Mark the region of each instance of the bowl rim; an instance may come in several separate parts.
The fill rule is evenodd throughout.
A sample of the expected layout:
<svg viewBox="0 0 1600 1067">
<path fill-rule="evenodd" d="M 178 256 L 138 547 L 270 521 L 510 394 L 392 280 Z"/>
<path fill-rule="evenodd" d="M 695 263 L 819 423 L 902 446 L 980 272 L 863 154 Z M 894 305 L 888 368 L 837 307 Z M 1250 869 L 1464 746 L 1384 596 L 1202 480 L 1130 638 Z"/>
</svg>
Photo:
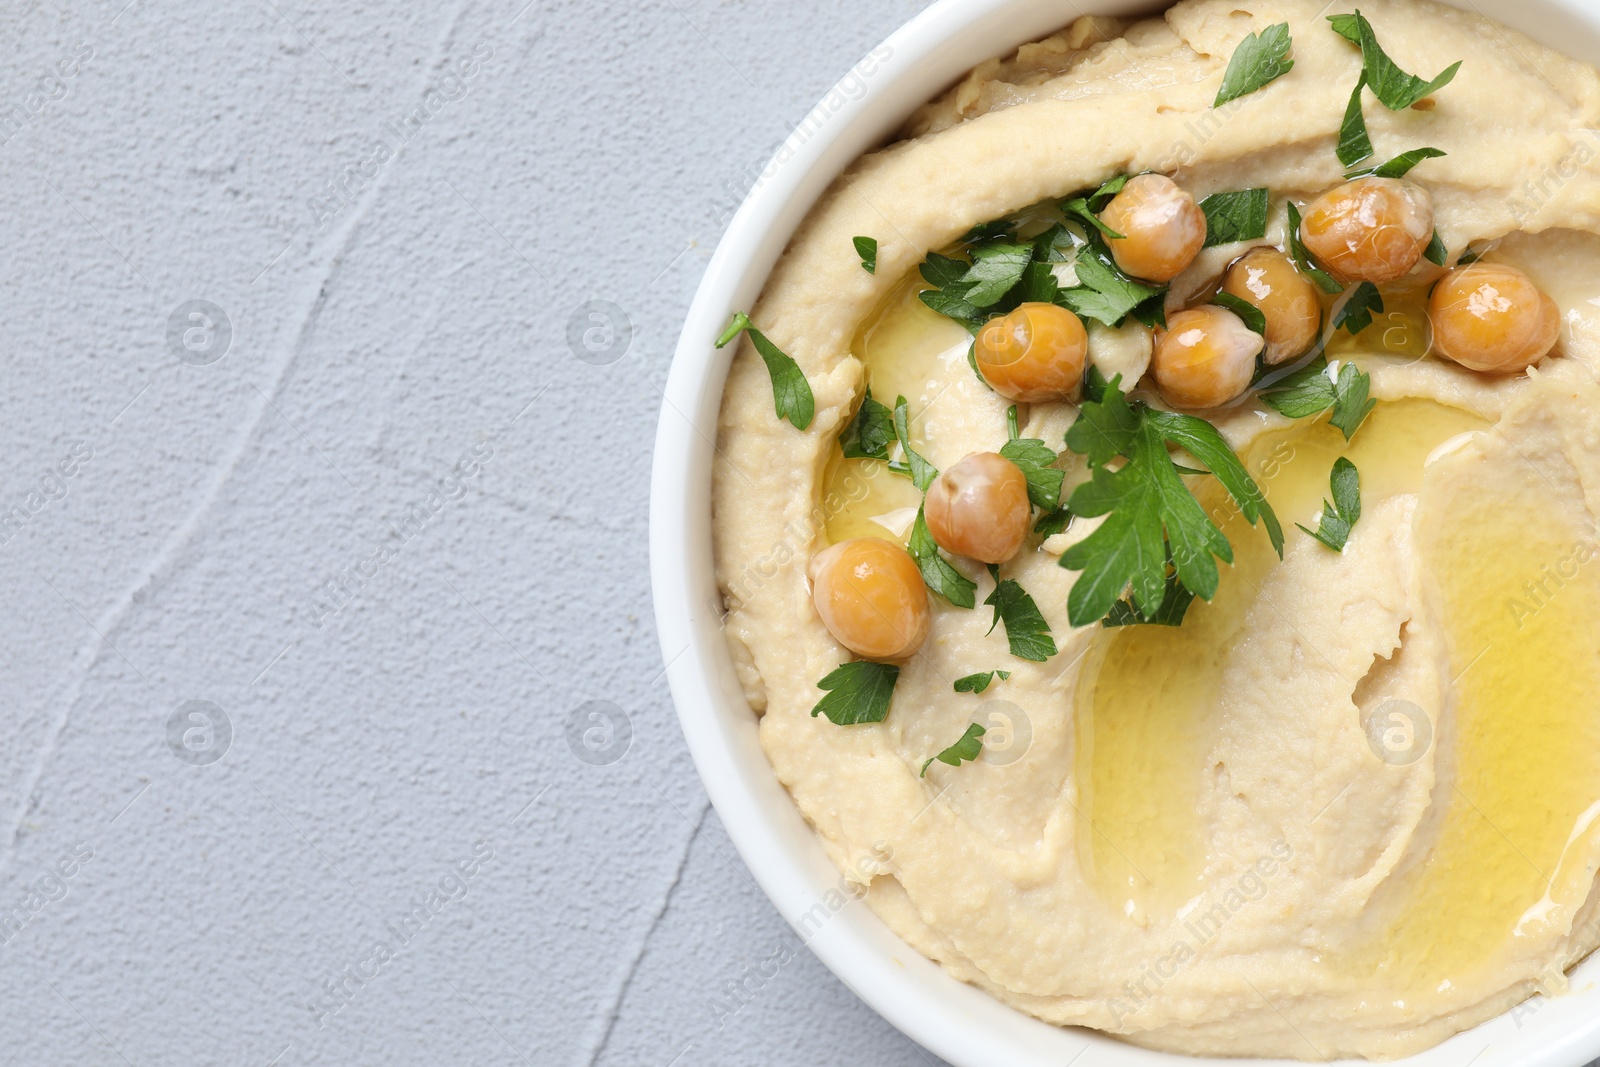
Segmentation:
<svg viewBox="0 0 1600 1067">
<path fill-rule="evenodd" d="M 652 595 L 665 672 L 686 743 L 712 803 L 748 869 L 779 912 L 829 970 L 907 1037 L 958 1067 L 1057 1067 L 1095 1048 L 1095 1067 L 1168 1067 L 1189 1057 L 1139 1048 L 1105 1034 L 1044 1023 L 955 978 L 905 943 L 865 906 L 857 905 L 759 747 L 756 718 L 741 692 L 723 633 L 712 558 L 710 482 L 721 396 L 733 349 L 715 350 L 711 343 L 735 309 L 751 307 L 782 250 L 814 203 L 851 161 L 880 144 L 910 113 L 981 61 L 1046 35 L 1085 13 L 1147 14 L 1172 5 L 1144 0 L 935 0 L 860 60 L 806 116 L 755 179 L 717 246 L 685 317 L 664 388 L 652 462 L 649 528 Z M 1515 1009 L 1400 1062 L 1410 1067 L 1457 1067 L 1471 1057 L 1482 1066 L 1580 1067 L 1600 1055 L 1600 960 L 1600 953 L 1574 971 L 1575 995 L 1526 1002 L 1538 1006 L 1517 1019 Z M 1560 40 L 1562 53 L 1600 62 L 1600 0 L 1443 0 L 1446 4 L 1485 14 L 1540 41 Z M 1216 1063 L 1297 1063 L 1212 1058 Z"/>
</svg>

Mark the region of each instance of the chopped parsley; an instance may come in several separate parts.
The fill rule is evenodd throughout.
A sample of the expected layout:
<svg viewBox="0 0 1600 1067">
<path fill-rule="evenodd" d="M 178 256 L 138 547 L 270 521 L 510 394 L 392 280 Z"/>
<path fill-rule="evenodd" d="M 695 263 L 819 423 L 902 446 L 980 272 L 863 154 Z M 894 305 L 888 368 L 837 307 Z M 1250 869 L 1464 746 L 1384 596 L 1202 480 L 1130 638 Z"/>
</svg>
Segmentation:
<svg viewBox="0 0 1600 1067">
<path fill-rule="evenodd" d="M 1358 11 L 1352 14 L 1339 14 L 1328 17 L 1334 31 L 1360 47 L 1363 60 L 1363 79 L 1383 105 L 1390 110 L 1402 110 L 1429 96 L 1452 81 L 1461 66 L 1461 61 L 1453 63 L 1432 80 L 1425 80 L 1401 70 L 1379 45 L 1370 22 Z"/>
<path fill-rule="evenodd" d="M 1362 109 L 1362 92 L 1366 85 L 1364 77 L 1359 79 L 1353 91 L 1341 125 L 1339 141 L 1336 148 L 1336 153 L 1342 165 L 1349 168 L 1370 157 L 1374 151 Z"/>
<path fill-rule="evenodd" d="M 1448 259 L 1448 249 L 1435 229 L 1429 244 L 1424 252 L 1424 258 L 1439 266 L 1444 266 Z"/>
<path fill-rule="evenodd" d="M 1349 293 L 1343 302 L 1334 312 L 1332 322 L 1333 329 L 1344 328 L 1353 335 L 1361 332 L 1372 324 L 1374 312 L 1380 314 L 1384 311 L 1384 303 L 1379 289 L 1371 281 L 1362 281 Z"/>
<path fill-rule="evenodd" d="M 1256 240 L 1265 237 L 1268 221 L 1270 194 L 1266 187 L 1213 194 L 1201 201 L 1200 206 L 1206 218 L 1207 231 L 1203 247 L 1210 247 L 1239 241 Z"/>
<path fill-rule="evenodd" d="M 978 759 L 982 751 L 982 737 L 986 732 L 986 728 L 979 723 L 973 723 L 968 726 L 961 739 L 924 762 L 920 775 L 925 776 L 932 763 L 936 761 L 952 766 L 958 766 L 963 762 L 970 762 Z"/>
<path fill-rule="evenodd" d="M 1213 106 L 1217 107 L 1257 90 L 1291 70 L 1295 63 L 1289 56 L 1292 43 L 1288 23 L 1280 23 L 1268 27 L 1243 39 L 1231 57 Z"/>
<path fill-rule="evenodd" d="M 1070 509 L 1062 505 L 1055 510 L 1041 516 L 1034 526 L 1034 532 L 1046 537 L 1062 532 L 1070 524 L 1072 517 Z"/>
<path fill-rule="evenodd" d="M 1029 661 L 1044 662 L 1058 652 L 1048 625 L 1030 595 L 1013 579 L 999 579 L 998 567 L 990 566 L 991 574 L 996 578 L 996 588 L 983 603 L 994 608 L 994 619 L 988 632 L 992 633 L 995 626 L 1004 621 L 1010 654 Z"/>
<path fill-rule="evenodd" d="M 746 332 L 767 367 L 773 388 L 775 412 L 779 419 L 786 419 L 799 430 L 808 428 L 814 416 L 814 398 L 808 382 L 795 361 L 781 350 L 752 325 L 747 313 L 741 311 L 735 313 L 729 325 L 717 339 L 715 346 L 720 349 L 732 341 L 742 332 Z"/>
<path fill-rule="evenodd" d="M 1250 330 L 1264 336 L 1266 331 L 1266 321 L 1264 313 L 1257 306 L 1242 298 L 1226 292 L 1218 292 L 1212 298 L 1211 303 L 1227 309 L 1239 316 Z"/>
<path fill-rule="evenodd" d="M 1330 377 L 1328 363 L 1320 356 L 1305 366 L 1262 390 L 1259 396 L 1263 403 L 1290 418 L 1306 418 L 1333 409 L 1330 421 L 1349 441 L 1376 403 L 1370 396 L 1370 376 L 1348 361 L 1341 365 L 1336 376 Z"/>
<path fill-rule="evenodd" d="M 1325 271 L 1315 265 L 1300 236 L 1301 220 L 1300 210 L 1290 201 L 1287 205 L 1288 219 L 1288 242 L 1290 254 L 1297 268 L 1326 293 L 1335 294 L 1343 291 L 1343 285 Z"/>
<path fill-rule="evenodd" d="M 852 239 L 855 250 L 861 261 L 862 268 L 869 274 L 875 274 L 878 254 L 878 243 L 876 239 L 868 236 L 857 236 Z"/>
<path fill-rule="evenodd" d="M 1165 287 L 1153 287 L 1133 279 L 1118 267 L 1108 248 L 1097 234 L 1092 234 L 1073 263 L 1079 286 L 1060 291 L 1057 301 L 1081 317 L 1093 318 L 1111 327 L 1120 326 L 1127 316 L 1147 301 L 1165 292 Z"/>
<path fill-rule="evenodd" d="M 1082 572 L 1068 598 L 1069 621 L 1076 627 L 1102 620 L 1129 588 L 1139 604 L 1159 604 L 1166 598 L 1167 560 L 1172 558 L 1179 581 L 1193 593 L 1210 600 L 1220 581 L 1215 559 L 1232 562 L 1231 546 L 1183 481 L 1168 445 L 1182 447 L 1208 468 L 1236 501 L 1242 514 L 1253 526 L 1260 519 L 1276 551 L 1282 554 L 1282 530 L 1263 494 L 1213 425 L 1193 416 L 1154 410 L 1141 402 L 1130 405 L 1118 385 L 1120 377 L 1102 386 L 1091 382 L 1091 393 L 1066 437 L 1068 448 L 1087 457 L 1093 471 L 1091 480 L 1075 488 L 1068 505 L 1074 515 L 1107 517 L 1088 537 L 1070 547 L 1058 562 L 1062 567 Z M 1127 461 L 1115 470 L 1107 465 L 1119 455 Z"/>
<path fill-rule="evenodd" d="M 1109 239 L 1123 239 L 1123 235 L 1110 228 L 1097 215 L 1106 207 L 1112 198 L 1124 188 L 1129 180 L 1129 176 L 1124 174 L 1113 177 L 1092 192 L 1063 200 L 1060 207 L 1065 215 L 1083 220 Z"/>
<path fill-rule="evenodd" d="M 993 670 L 989 671 L 973 673 L 956 679 L 953 684 L 954 691 L 980 694 L 984 692 L 996 677 L 1005 680 L 1011 676 L 1011 672 L 1003 670 Z"/>
<path fill-rule="evenodd" d="M 999 454 L 1012 462 L 1021 469 L 1027 480 L 1029 500 L 1045 512 L 1052 512 L 1057 508 L 1065 472 L 1054 467 L 1057 456 L 1042 440 L 1027 438 L 1012 438 L 1001 447 Z"/>
<path fill-rule="evenodd" d="M 1341 456 L 1334 461 L 1330 477 L 1332 502 L 1324 501 L 1318 530 L 1313 531 L 1298 523 L 1299 528 L 1334 551 L 1343 551 L 1352 528 L 1360 517 L 1361 507 L 1358 470 L 1350 460 Z"/>
<path fill-rule="evenodd" d="M 995 242 L 978 245 L 971 250 L 972 262 L 960 281 L 966 285 L 965 300 L 976 308 L 987 309 L 999 303 L 1022 279 L 1023 275 L 1033 258 L 1034 246 L 1028 243 Z"/>
<path fill-rule="evenodd" d="M 822 679 L 817 687 L 827 693 L 812 709 L 812 716 L 825 715 L 833 724 L 842 726 L 882 722 L 886 718 L 900 668 L 894 665 L 867 661 L 852 661 L 841 665 Z"/>
<path fill-rule="evenodd" d="M 1447 154 L 1439 149 L 1431 147 L 1422 147 L 1405 152 L 1382 164 L 1373 167 L 1350 171 L 1344 176 L 1349 180 L 1365 176 L 1372 176 L 1388 178 L 1399 178 L 1404 176 L 1419 163 L 1426 159 L 1443 157 Z"/>
<path fill-rule="evenodd" d="M 919 299 L 931 309 L 962 324 L 975 335 L 987 319 L 987 315 L 966 297 L 974 285 L 963 280 L 970 266 L 964 261 L 931 252 L 919 267 L 920 274 L 933 288 L 919 292 Z"/>
<path fill-rule="evenodd" d="M 908 406 L 905 397 L 898 396 L 893 410 L 892 424 L 896 438 L 905 456 L 904 463 L 891 461 L 888 467 L 895 472 L 908 474 L 918 489 L 925 492 L 938 473 L 937 469 L 912 448 L 909 440 L 908 419 Z"/>
<path fill-rule="evenodd" d="M 955 606 L 970 609 L 975 606 L 976 584 L 967 578 L 943 557 L 927 525 L 923 509 L 919 507 L 908 541 L 907 549 L 917 565 L 927 587 Z"/>
<path fill-rule="evenodd" d="M 1175 627 L 1181 626 L 1187 611 L 1195 596 L 1182 583 L 1173 572 L 1168 575 L 1163 597 L 1153 613 L 1147 616 L 1137 601 L 1131 596 L 1117 602 L 1102 621 L 1102 626 L 1109 628 L 1131 625 L 1145 624 Z"/>
<path fill-rule="evenodd" d="M 840 435 L 839 442 L 845 458 L 890 459 L 889 446 L 896 438 L 892 414 L 889 408 L 873 398 L 869 386 L 865 390 L 862 401 L 856 413 Z"/>
</svg>

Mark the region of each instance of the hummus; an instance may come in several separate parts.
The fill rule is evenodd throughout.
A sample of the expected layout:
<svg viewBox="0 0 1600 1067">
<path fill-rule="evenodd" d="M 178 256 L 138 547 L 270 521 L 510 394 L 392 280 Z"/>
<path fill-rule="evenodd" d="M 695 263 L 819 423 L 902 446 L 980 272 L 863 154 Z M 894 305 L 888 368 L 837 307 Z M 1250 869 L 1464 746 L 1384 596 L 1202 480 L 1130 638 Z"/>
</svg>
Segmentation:
<svg viewBox="0 0 1600 1067">
<path fill-rule="evenodd" d="M 1377 408 L 1349 443 L 1323 419 L 1292 421 L 1253 401 L 1209 415 L 1270 498 L 1289 536 L 1282 561 L 1222 493 L 1208 506 L 1236 552 L 1214 600 L 1194 603 L 1183 626 L 1070 627 L 1065 606 L 1075 575 L 1056 560 L 1095 525 L 1081 518 L 1003 567 L 1037 602 L 1061 650 L 1042 664 L 1015 658 L 981 602 L 995 584 L 982 565 L 953 560 L 978 586 L 976 611 L 934 600 L 932 636 L 901 672 L 884 722 L 842 727 L 812 714 L 821 678 L 851 657 L 818 621 L 806 561 L 831 542 L 865 534 L 903 541 L 921 494 L 878 461 L 843 460 L 837 441 L 869 382 L 876 398 L 908 397 L 917 449 L 939 468 L 1007 441 L 1006 401 L 977 380 L 967 362 L 968 333 L 918 302 L 918 263 L 978 225 L 1130 172 L 1167 173 L 1196 197 L 1263 185 L 1273 191 L 1268 243 L 1283 246 L 1285 201 L 1304 203 L 1343 180 L 1334 146 L 1362 55 L 1329 28 L 1322 0 L 1187 0 L 1152 21 L 1083 20 L 1007 59 L 990 61 L 916 115 L 900 141 L 856 163 L 816 206 L 770 277 L 752 320 L 803 369 L 815 396 L 815 418 L 804 432 L 775 418 L 769 374 L 746 340 L 731 366 L 718 428 L 713 530 L 728 640 L 771 764 L 833 859 L 892 930 L 954 975 L 1049 1023 L 1095 1027 L 1141 1045 L 1193 1054 L 1321 1059 L 1403 1057 L 1566 983 L 1565 971 L 1600 944 L 1600 711 L 1600 384 L 1600 74 L 1490 21 L 1432 3 L 1368 0 L 1361 7 L 1397 64 L 1426 78 L 1461 59 L 1458 78 L 1417 109 L 1365 108 L 1378 160 L 1426 144 L 1446 151 L 1409 175 L 1432 193 L 1438 233 L 1454 259 L 1467 246 L 1526 271 L 1560 305 L 1561 337 L 1552 357 L 1517 377 L 1487 378 L 1429 355 L 1424 285 L 1440 274 L 1426 262 L 1366 331 L 1329 341 L 1328 359 L 1353 360 L 1370 375 Z M 1235 102 L 1211 108 L 1229 58 L 1246 35 L 1284 21 L 1292 30 L 1294 70 Z M 1363 515 L 1340 553 L 1293 529 L 1317 526 L 1332 459 L 1344 454 L 1361 470 Z M 1022 432 L 1059 450 L 1077 409 L 1063 403 L 1024 406 Z M 976 763 L 923 765 L 976 721 L 989 727 Z M 1199 290 L 1243 249 L 1208 248 L 1172 291 Z M 998 668 L 1011 673 L 980 694 L 953 691 L 953 679 Z M 875 274 L 851 250 L 857 234 L 878 240 Z M 1087 477 L 1064 451 L 1068 486 Z"/>
</svg>

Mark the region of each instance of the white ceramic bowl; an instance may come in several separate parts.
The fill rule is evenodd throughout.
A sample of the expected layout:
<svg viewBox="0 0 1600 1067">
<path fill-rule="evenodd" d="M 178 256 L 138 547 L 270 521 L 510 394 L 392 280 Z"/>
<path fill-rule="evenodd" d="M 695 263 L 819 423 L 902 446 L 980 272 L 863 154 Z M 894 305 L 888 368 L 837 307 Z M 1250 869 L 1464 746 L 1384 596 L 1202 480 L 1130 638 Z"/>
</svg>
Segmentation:
<svg viewBox="0 0 1600 1067">
<path fill-rule="evenodd" d="M 1083 1067 L 1164 1067 L 1183 1062 L 1177 1056 L 1142 1050 L 1089 1030 L 1057 1028 L 1024 1015 L 948 975 L 898 938 L 858 901 L 833 913 L 826 902 L 842 883 L 759 747 L 756 718 L 741 694 L 720 627 L 722 609 L 713 574 L 710 483 L 718 409 L 732 348 L 718 352 L 711 343 L 735 309 L 749 309 L 798 223 L 836 175 L 858 156 L 880 144 L 920 104 L 938 94 L 979 61 L 1048 34 L 1083 14 L 1149 13 L 1152 4 L 1128 0 L 940 0 L 897 31 L 817 106 L 755 183 L 715 252 L 687 316 L 668 379 L 656 441 L 650 514 L 652 582 L 657 620 L 670 686 L 691 754 L 733 843 L 782 915 L 799 929 L 802 915 L 828 916 L 806 943 L 831 971 L 903 1033 L 958 1067 L 1061 1067 L 1083 1054 Z M 1600 963 L 1598 956 L 1575 971 L 1571 995 L 1528 1004 L 1403 1062 L 1410 1067 L 1578 1067 L 1600 1056 Z M 1600 0 L 1447 0 L 1510 26 L 1573 57 L 1600 65 Z"/>
</svg>

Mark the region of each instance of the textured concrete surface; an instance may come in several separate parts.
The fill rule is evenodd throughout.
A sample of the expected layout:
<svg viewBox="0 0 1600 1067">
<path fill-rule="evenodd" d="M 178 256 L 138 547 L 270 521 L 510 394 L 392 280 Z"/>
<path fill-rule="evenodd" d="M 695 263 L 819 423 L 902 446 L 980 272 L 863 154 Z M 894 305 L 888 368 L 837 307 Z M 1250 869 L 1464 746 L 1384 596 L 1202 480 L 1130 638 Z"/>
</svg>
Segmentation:
<svg viewBox="0 0 1600 1067">
<path fill-rule="evenodd" d="M 811 959 L 748 878 L 697 782 L 670 708 L 648 600 L 646 518 L 650 441 L 676 326 L 727 217 L 768 154 L 831 84 L 920 3 L 474 0 L 464 6 L 72 0 L 0 12 L 0 236 L 7 388 L 0 392 L 0 557 L 7 595 L 0 674 L 0 1065 L 89 1064 L 932 1064 Z"/>
</svg>

